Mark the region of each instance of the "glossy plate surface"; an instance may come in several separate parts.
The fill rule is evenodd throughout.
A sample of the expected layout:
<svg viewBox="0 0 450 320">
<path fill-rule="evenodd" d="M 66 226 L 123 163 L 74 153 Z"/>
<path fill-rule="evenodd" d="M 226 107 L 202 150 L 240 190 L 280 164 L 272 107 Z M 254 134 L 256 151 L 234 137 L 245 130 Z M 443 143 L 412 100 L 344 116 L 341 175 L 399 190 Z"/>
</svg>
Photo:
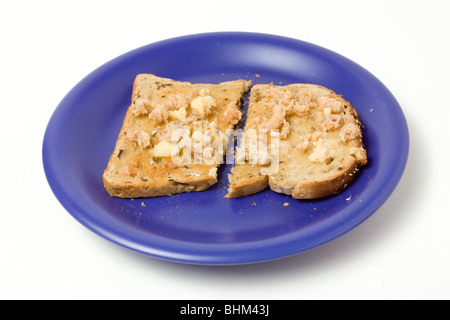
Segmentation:
<svg viewBox="0 0 450 320">
<path fill-rule="evenodd" d="M 250 33 L 209 33 L 175 38 L 148 45 L 129 52 L 99 67 L 76 85 L 65 97 L 52 115 L 45 134 L 43 146 L 43 163 L 48 181 L 56 197 L 70 214 L 90 230 L 115 243 L 140 253 L 161 259 L 194 264 L 223 265 L 253 263 L 282 258 L 303 252 L 330 241 L 357 226 L 377 210 L 388 198 L 399 182 L 407 161 L 409 142 L 407 125 L 400 106 L 386 87 L 370 73 L 347 58 L 323 48 L 298 40 L 271 35 Z M 363 131 L 369 162 L 360 172 L 355 182 L 338 196 L 312 201 L 302 201 L 268 190 L 241 199 L 224 199 L 228 185 L 229 164 L 219 169 L 219 183 L 207 191 L 148 199 L 119 199 L 110 197 L 103 188 L 102 175 L 111 154 L 125 114 L 130 102 L 132 86 L 135 76 L 140 73 L 149 73 L 182 81 L 219 83 L 227 80 L 246 79 L 258 83 L 315 83 L 329 88 L 342 95 L 356 108 L 365 127 Z"/>
</svg>

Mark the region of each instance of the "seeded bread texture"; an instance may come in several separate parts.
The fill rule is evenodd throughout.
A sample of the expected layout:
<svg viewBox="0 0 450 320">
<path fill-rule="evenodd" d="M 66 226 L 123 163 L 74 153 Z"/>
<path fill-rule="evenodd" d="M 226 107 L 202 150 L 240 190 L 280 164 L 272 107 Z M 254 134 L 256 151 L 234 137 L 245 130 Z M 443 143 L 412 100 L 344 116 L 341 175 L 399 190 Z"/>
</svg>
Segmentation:
<svg viewBox="0 0 450 320">
<path fill-rule="evenodd" d="M 353 182 L 360 167 L 367 163 L 367 155 L 362 138 L 362 126 L 357 113 L 350 103 L 331 90 L 321 86 L 310 84 L 293 84 L 285 86 L 275 86 L 271 84 L 259 84 L 252 87 L 244 132 L 251 129 L 278 130 L 280 138 L 279 145 L 278 171 L 265 175 L 261 171 L 267 164 L 251 164 L 247 162 L 235 165 L 229 177 L 230 184 L 226 198 L 235 198 L 259 192 L 269 186 L 273 191 L 290 195 L 296 199 L 315 199 L 338 194 Z"/>
<path fill-rule="evenodd" d="M 252 83 L 244 80 L 229 81 L 218 84 L 207 84 L 184 82 L 163 78 L 150 74 L 139 74 L 134 81 L 131 103 L 126 113 L 116 144 L 103 175 L 104 188 L 112 196 L 122 198 L 154 197 L 170 195 L 184 192 L 201 191 L 208 189 L 217 182 L 217 173 L 218 163 L 210 162 L 212 164 L 175 162 L 170 155 L 174 145 L 173 134 L 185 130 L 192 136 L 195 121 L 203 122 L 210 132 L 219 133 L 216 139 L 223 138 L 227 129 L 232 129 L 242 116 L 240 109 L 241 99 Z"/>
</svg>

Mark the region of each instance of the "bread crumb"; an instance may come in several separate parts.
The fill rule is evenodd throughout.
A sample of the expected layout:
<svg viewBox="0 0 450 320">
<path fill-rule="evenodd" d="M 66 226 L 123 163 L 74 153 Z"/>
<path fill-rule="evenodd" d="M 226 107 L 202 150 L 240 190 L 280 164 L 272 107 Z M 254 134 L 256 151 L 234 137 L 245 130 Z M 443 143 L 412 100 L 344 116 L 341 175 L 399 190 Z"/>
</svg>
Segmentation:
<svg viewBox="0 0 450 320">
<path fill-rule="evenodd" d="M 285 207 L 289 206 L 289 204 L 290 203 L 286 202 L 282 205 Z"/>
<path fill-rule="evenodd" d="M 142 207 L 146 207 L 145 203 L 143 201 L 141 204 Z"/>
<path fill-rule="evenodd" d="M 260 78 L 260 75 L 259 74 L 255 74 L 256 79 L 257 78 Z"/>
<path fill-rule="evenodd" d="M 255 206 L 256 206 L 256 203 L 254 202 L 250 205 Z"/>
</svg>

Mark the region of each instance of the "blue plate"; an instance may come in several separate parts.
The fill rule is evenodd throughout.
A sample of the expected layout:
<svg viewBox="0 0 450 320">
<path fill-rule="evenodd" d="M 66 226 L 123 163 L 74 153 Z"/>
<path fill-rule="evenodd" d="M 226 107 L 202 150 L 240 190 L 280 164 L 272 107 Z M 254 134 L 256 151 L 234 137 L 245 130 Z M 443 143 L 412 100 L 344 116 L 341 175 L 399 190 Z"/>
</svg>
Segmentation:
<svg viewBox="0 0 450 320">
<path fill-rule="evenodd" d="M 50 119 L 43 142 L 43 164 L 49 184 L 57 198 L 68 212 L 82 224 L 99 235 L 115 243 L 140 253 L 161 259 L 192 264 L 225 265 L 255 263 L 294 255 L 319 246 L 345 233 L 361 223 L 372 214 L 386 201 L 400 180 L 406 164 L 409 146 L 408 129 L 402 110 L 388 89 L 375 77 L 357 64 L 338 54 L 312 44 L 293 39 L 265 34 L 245 33 L 207 33 L 181 37 L 147 45 L 120 56 L 98 68 L 81 81 L 65 96 Z M 144 199 L 121 199 L 110 197 L 103 188 L 102 175 L 112 151 L 130 101 L 133 81 L 138 73 L 149 73 L 182 81 L 219 83 L 228 80 L 249 79 L 255 83 L 311 83 L 323 85 L 343 95 L 356 108 L 365 127 L 363 131 L 369 162 L 360 172 L 355 182 L 340 195 L 313 201 L 302 201 L 267 190 L 254 195 L 238 199 L 223 199 L 228 185 L 227 174 L 229 165 L 222 167 L 219 172 L 219 183 L 207 191 Z"/>
</svg>

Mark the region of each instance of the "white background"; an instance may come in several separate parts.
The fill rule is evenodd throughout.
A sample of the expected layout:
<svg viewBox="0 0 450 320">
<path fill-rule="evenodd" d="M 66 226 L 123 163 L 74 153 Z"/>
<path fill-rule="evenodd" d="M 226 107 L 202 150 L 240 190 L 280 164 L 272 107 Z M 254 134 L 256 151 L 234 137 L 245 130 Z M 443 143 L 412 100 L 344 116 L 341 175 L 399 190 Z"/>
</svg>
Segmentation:
<svg viewBox="0 0 450 320">
<path fill-rule="evenodd" d="M 449 155 L 450 101 L 450 44 L 449 1 L 357 1 L 342 0 L 338 1 L 233 1 L 0 1 L 0 140 L 0 299 L 446 299 L 450 298 L 450 264 Z M 53 111 L 67 92 L 85 76 L 99 66 L 121 54 L 152 42 L 176 36 L 212 31 L 249 31 L 282 35 L 314 43 L 340 53 L 368 69 L 388 87 L 400 103 L 407 119 L 411 141 L 409 160 L 403 178 L 389 200 L 363 224 L 339 238 L 311 251 L 286 259 L 253 265 L 226 267 L 193 266 L 162 261 L 140 255 L 115 245 L 87 230 L 63 209 L 48 186 L 43 170 L 41 155 L 44 131 Z"/>
</svg>

